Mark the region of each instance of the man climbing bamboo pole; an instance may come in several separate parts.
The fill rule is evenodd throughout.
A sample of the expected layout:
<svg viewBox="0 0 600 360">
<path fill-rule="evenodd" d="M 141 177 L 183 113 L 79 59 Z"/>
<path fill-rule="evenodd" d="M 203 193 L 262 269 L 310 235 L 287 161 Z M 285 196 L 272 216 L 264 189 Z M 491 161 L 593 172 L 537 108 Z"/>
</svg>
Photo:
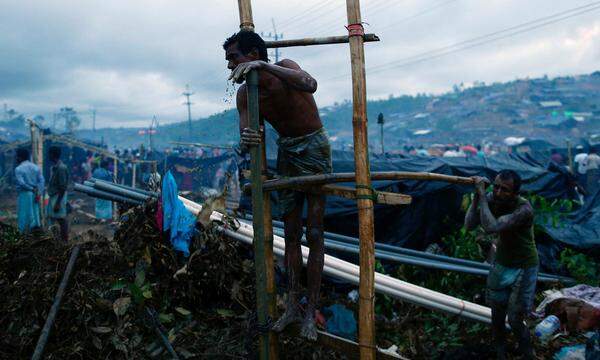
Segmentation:
<svg viewBox="0 0 600 360">
<path fill-rule="evenodd" d="M 327 134 L 321 122 L 313 95 L 317 87 L 316 80 L 291 60 L 286 59 L 274 64 L 269 63 L 264 41 L 255 32 L 241 31 L 225 41 L 224 46 L 228 68 L 232 71 L 231 78 L 240 84 L 248 72 L 256 69 L 259 74 L 259 99 L 260 119 L 268 121 L 279 134 L 278 171 L 281 176 L 295 176 L 328 173 L 332 172 L 330 148 Z M 323 217 L 325 206 L 325 196 L 317 194 L 305 194 L 301 192 L 287 189 L 279 192 L 279 204 L 284 221 L 286 248 L 285 260 L 288 278 L 288 297 L 284 314 L 273 326 L 273 330 L 280 331 L 293 322 L 302 321 L 301 335 L 311 340 L 316 340 L 317 334 L 314 316 L 319 296 L 324 257 L 323 238 Z M 300 275 L 302 268 L 301 243 L 302 233 L 302 211 L 305 198 L 308 204 L 307 231 L 306 236 L 309 243 L 310 251 L 307 268 L 308 288 L 308 304 L 304 315 L 299 311 L 300 288 Z M 261 143 L 261 134 L 248 128 L 246 86 L 242 84 L 237 94 L 237 106 L 240 117 L 241 146 L 243 150 Z"/>
</svg>

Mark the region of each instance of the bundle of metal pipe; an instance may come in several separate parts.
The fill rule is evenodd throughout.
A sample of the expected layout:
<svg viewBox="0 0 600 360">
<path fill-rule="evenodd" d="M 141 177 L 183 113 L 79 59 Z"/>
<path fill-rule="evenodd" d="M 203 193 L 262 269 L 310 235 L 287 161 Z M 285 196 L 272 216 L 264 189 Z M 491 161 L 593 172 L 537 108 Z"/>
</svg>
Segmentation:
<svg viewBox="0 0 600 360">
<path fill-rule="evenodd" d="M 93 197 L 111 201 L 116 202 L 125 203 L 133 205 L 139 205 L 143 203 L 142 201 L 117 194 L 111 192 L 101 191 L 89 186 L 76 183 L 74 186 L 75 191 L 81 192 Z"/>
<path fill-rule="evenodd" d="M 468 260 L 403 248 L 387 244 L 375 243 L 375 255 L 376 259 L 399 263 L 436 269 L 453 271 L 482 276 L 487 276 L 490 269 L 490 264 Z M 354 254 L 359 254 L 359 250 L 358 246 L 359 240 L 356 238 L 329 232 L 324 233 L 325 242 L 324 244 L 326 249 Z M 574 279 L 567 277 L 544 273 L 540 273 L 538 277 L 538 281 L 543 282 L 561 282 L 567 285 L 577 283 Z M 273 221 L 274 233 L 280 236 L 284 236 L 283 223 L 279 221 Z M 307 241 L 303 236 L 303 242 Z M 246 216 L 246 218 L 251 218 L 251 216 Z"/>
<path fill-rule="evenodd" d="M 490 323 L 491 312 L 489 308 L 408 283 L 379 273 L 375 273 L 375 291 L 418 305 L 482 322 Z M 358 286 L 360 268 L 356 265 L 347 262 L 329 255 L 325 255 L 324 266 L 324 274 L 345 280 Z M 224 233 L 231 237 L 249 244 L 253 243 L 253 229 L 251 225 L 241 222 L 239 228 L 235 230 L 225 228 L 221 228 Z M 279 256 L 284 256 L 285 242 L 281 236 L 274 235 L 273 240 L 274 253 Z M 179 197 L 187 208 L 195 214 L 201 210 L 202 206 L 185 198 Z M 306 246 L 302 246 L 303 261 L 306 265 L 309 250 Z M 223 215 L 214 211 L 210 219 L 221 221 Z"/>
</svg>

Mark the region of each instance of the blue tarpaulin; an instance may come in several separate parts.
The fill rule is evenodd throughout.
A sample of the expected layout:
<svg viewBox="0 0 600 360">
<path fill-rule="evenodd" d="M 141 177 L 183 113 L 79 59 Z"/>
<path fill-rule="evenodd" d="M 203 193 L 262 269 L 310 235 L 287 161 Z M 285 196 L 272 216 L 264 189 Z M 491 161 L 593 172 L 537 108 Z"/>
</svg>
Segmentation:
<svg viewBox="0 0 600 360">
<path fill-rule="evenodd" d="M 185 256 L 189 256 L 189 245 L 195 226 L 196 219 L 190 211 L 186 209 L 183 203 L 178 197 L 177 185 L 170 171 L 166 173 L 162 186 L 162 199 L 164 226 L 165 231 L 170 230 L 170 240 L 175 250 L 183 252 Z"/>
</svg>

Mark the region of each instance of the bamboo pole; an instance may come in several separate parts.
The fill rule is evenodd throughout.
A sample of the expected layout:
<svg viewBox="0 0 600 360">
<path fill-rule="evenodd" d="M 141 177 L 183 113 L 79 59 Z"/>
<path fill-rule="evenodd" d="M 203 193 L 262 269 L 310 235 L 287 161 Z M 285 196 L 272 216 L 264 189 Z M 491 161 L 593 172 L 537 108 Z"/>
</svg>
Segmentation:
<svg viewBox="0 0 600 360">
<path fill-rule="evenodd" d="M 268 321 L 269 306 L 267 277 L 266 250 L 266 241 L 265 220 L 266 222 L 265 199 L 262 187 L 262 148 L 264 144 L 250 148 L 251 162 L 252 204 L 254 235 L 254 254 L 255 260 L 256 282 L 257 315 L 258 325 L 263 330 L 260 334 L 259 343 L 259 353 L 260 359 L 269 359 L 271 354 L 269 332 L 265 332 L 264 330 L 267 325 Z M 258 88 L 258 71 L 251 71 L 246 75 L 248 115 L 250 128 L 256 131 L 260 129 L 259 117 Z"/>
<path fill-rule="evenodd" d="M 263 217 L 264 231 L 265 255 L 266 275 L 266 287 L 268 306 L 268 312 L 271 319 L 275 319 L 277 315 L 276 300 L 275 269 L 274 265 L 273 242 L 273 227 L 271 209 L 270 192 L 263 192 L 263 205 L 264 213 Z M 276 333 L 270 331 L 269 338 L 269 343 L 270 359 L 278 359 L 278 337 Z M 262 136 L 261 156 L 262 164 L 262 173 L 265 174 L 267 170 L 266 147 L 265 135 L 263 131 Z M 261 187 L 266 179 L 266 175 L 261 175 Z"/>
<path fill-rule="evenodd" d="M 355 182 L 356 174 L 352 172 L 346 173 L 337 173 L 313 175 L 285 178 L 265 181 L 263 187 L 264 191 L 273 191 L 292 187 L 320 185 L 332 183 L 349 182 Z M 393 171 L 389 172 L 374 172 L 369 175 L 372 181 L 391 180 L 413 180 L 440 181 L 462 185 L 473 185 L 475 181 L 471 178 L 440 174 L 423 172 L 402 172 Z"/>
<path fill-rule="evenodd" d="M 567 153 L 568 159 L 568 166 L 571 173 L 574 173 L 573 159 L 572 152 L 572 145 L 570 140 L 566 140 L 567 149 L 568 155 Z"/>
<path fill-rule="evenodd" d="M 134 161 L 132 161 L 132 181 L 131 185 L 134 189 L 136 186 L 136 171 L 137 163 Z"/>
<path fill-rule="evenodd" d="M 240 23 L 240 29 L 248 31 L 254 31 L 254 26 L 252 14 L 251 1 L 249 0 L 238 0 L 238 4 Z"/>
<path fill-rule="evenodd" d="M 342 36 L 336 36 L 313 38 L 308 38 L 287 40 L 267 41 L 265 43 L 267 48 L 279 48 L 301 46 L 325 45 L 332 44 L 349 43 L 349 35 L 344 35 Z M 372 34 L 363 34 L 363 42 L 374 42 L 381 41 L 377 35 L 370 33 Z"/>
<path fill-rule="evenodd" d="M 356 175 L 357 200 L 359 224 L 360 252 L 359 258 L 360 270 L 359 297 L 359 335 L 360 357 L 364 360 L 374 360 L 376 352 L 375 342 L 374 283 L 374 223 L 373 202 L 371 196 L 371 182 L 368 152 L 366 101 L 366 81 L 364 48 L 359 0 L 346 0 L 347 12 L 352 75 L 353 95 L 353 126 L 354 152 Z"/>
</svg>

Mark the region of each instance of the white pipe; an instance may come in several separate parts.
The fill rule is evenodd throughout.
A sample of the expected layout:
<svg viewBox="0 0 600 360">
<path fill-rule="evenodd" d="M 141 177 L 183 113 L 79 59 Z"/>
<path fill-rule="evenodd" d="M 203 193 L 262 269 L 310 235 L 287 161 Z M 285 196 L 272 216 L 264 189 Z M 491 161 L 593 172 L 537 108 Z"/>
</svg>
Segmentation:
<svg viewBox="0 0 600 360">
<path fill-rule="evenodd" d="M 466 311 L 461 311 L 453 307 L 444 305 L 397 290 L 376 282 L 375 285 L 375 289 L 381 293 L 395 298 L 400 299 L 419 305 L 423 306 L 432 310 L 440 310 L 450 314 L 454 314 L 472 319 L 480 322 L 489 323 L 491 322 L 489 318 Z M 359 278 L 354 275 L 338 270 L 328 265 L 324 265 L 324 274 L 347 281 L 350 283 L 357 285 L 359 284 Z M 251 245 L 253 241 L 251 237 L 232 230 L 221 227 L 219 228 L 227 235 L 233 238 Z M 281 257 L 284 257 L 284 250 L 277 247 L 274 250 L 274 254 Z M 305 258 L 302 259 L 306 262 Z"/>
<path fill-rule="evenodd" d="M 459 299 L 405 282 L 379 273 L 375 273 L 375 288 L 381 292 L 419 305 L 461 315 L 481 321 L 490 323 L 491 310 L 486 307 Z M 360 270 L 358 266 L 325 254 L 324 271 L 334 276 L 343 278 L 356 284 Z M 252 244 L 253 230 L 251 225 L 241 222 L 237 232 L 225 228 L 227 234 L 237 239 Z M 283 238 L 274 235 L 274 252 L 281 257 L 284 253 L 285 245 Z M 184 198 L 179 197 L 192 212 L 197 213 L 202 207 L 198 204 Z M 302 246 L 303 263 L 306 263 L 309 250 L 306 246 Z M 214 220 L 221 220 L 223 215 L 214 211 L 210 218 Z M 232 234 L 241 234 L 242 236 Z"/>
</svg>

